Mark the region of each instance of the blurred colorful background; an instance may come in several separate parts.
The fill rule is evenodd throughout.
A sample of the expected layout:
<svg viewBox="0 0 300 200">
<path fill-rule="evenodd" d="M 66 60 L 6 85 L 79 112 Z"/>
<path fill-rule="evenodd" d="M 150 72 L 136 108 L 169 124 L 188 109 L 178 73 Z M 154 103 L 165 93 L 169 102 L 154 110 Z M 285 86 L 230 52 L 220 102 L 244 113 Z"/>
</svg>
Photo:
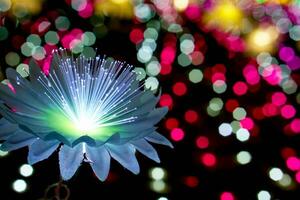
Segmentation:
<svg viewBox="0 0 300 200">
<path fill-rule="evenodd" d="M 145 81 L 145 86 L 155 92 L 161 89 L 160 106 L 168 106 L 170 110 L 164 120 L 158 125 L 160 132 L 173 141 L 174 150 L 158 146 L 162 162 L 157 164 L 138 154 L 141 172 L 137 177 L 113 162 L 111 172 L 107 181 L 100 182 L 85 164 L 73 179 L 67 183 L 71 193 L 70 199 L 118 199 L 163 200 L 199 199 L 204 200 L 295 200 L 300 198 L 300 91 L 298 87 L 300 83 L 300 0 L 294 0 L 43 0 L 0 0 L 0 78 L 3 84 L 7 84 L 5 77 L 5 68 L 13 67 L 24 77 L 28 76 L 28 62 L 32 56 L 42 67 L 45 72 L 49 71 L 51 50 L 62 47 L 69 49 L 75 54 L 90 56 L 101 54 L 124 61 L 135 66 L 135 72 L 139 74 L 139 79 Z M 47 187 L 59 180 L 59 170 L 57 164 L 57 155 L 45 161 L 32 166 L 26 164 L 27 148 L 10 153 L 0 151 L 0 188 L 2 199 L 41 199 Z"/>
</svg>

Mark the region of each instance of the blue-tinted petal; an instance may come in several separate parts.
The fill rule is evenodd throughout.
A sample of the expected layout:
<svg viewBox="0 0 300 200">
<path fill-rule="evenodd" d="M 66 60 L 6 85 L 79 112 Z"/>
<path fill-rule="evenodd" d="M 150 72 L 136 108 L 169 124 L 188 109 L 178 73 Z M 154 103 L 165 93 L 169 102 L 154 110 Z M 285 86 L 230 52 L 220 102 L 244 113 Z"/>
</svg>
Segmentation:
<svg viewBox="0 0 300 200">
<path fill-rule="evenodd" d="M 37 140 L 29 146 L 28 161 L 29 165 L 30 163 L 31 165 L 48 158 L 58 147 L 59 146 L 59 142 L 55 140 L 56 141 L 45 141 L 41 139 L 39 139 Z"/>
<path fill-rule="evenodd" d="M 165 145 L 170 147 L 173 148 L 173 146 L 170 141 L 163 136 L 157 132 L 154 132 L 150 134 L 145 137 L 145 139 L 153 143 L 155 143 Z"/>
<path fill-rule="evenodd" d="M 107 139 L 106 143 L 117 144 L 121 143 L 120 142 L 120 139 L 121 137 L 119 133 L 114 133 L 112 136 Z"/>
<path fill-rule="evenodd" d="M 43 138 L 44 140 L 49 141 L 53 140 L 57 140 L 69 146 L 72 146 L 72 142 L 71 140 L 73 139 L 68 139 L 61 134 L 56 132 L 51 132 L 47 134 L 45 134 L 45 136 Z"/>
<path fill-rule="evenodd" d="M 134 140 L 142 139 L 143 138 L 156 130 L 155 126 L 150 128 L 142 131 L 136 132 L 133 131 L 129 132 L 121 132 L 120 135 L 121 137 L 119 145 L 120 144 L 124 144 Z"/>
<path fill-rule="evenodd" d="M 0 114 L 7 120 L 12 123 L 16 123 L 16 120 L 12 117 L 11 112 L 11 111 L 7 106 L 2 103 L 0 103 Z M 1 102 L 1 97 L 0 100 Z M 0 92 L 1 94 L 1 90 Z"/>
<path fill-rule="evenodd" d="M 69 180 L 75 173 L 82 162 L 84 158 L 83 145 L 84 144 L 78 144 L 78 145 L 74 147 L 70 147 L 66 145 L 63 145 L 60 150 L 59 153 L 59 161 L 60 171 L 61 175 L 64 180 Z"/>
<path fill-rule="evenodd" d="M 2 144 L 0 149 L 4 151 L 10 151 L 18 149 L 31 144 L 37 139 L 34 135 L 28 133 L 21 130 L 17 130 L 12 136 L 8 137 L 6 141 Z"/>
<path fill-rule="evenodd" d="M 106 144 L 105 146 L 108 148 L 110 155 L 124 167 L 129 170 L 135 174 L 138 174 L 140 170 L 139 165 L 135 156 L 135 148 L 130 144 L 120 145 Z"/>
<path fill-rule="evenodd" d="M 12 108 L 18 112 L 22 112 L 36 114 L 40 113 L 42 106 L 38 105 L 39 104 L 36 100 L 35 102 L 35 98 L 30 96 L 29 93 L 27 93 L 21 90 L 16 94 L 11 91 L 7 85 L 0 84 L 0 99 L 11 108 Z"/>
<path fill-rule="evenodd" d="M 32 85 L 28 80 L 24 78 L 15 70 L 11 68 L 8 68 L 6 71 L 7 78 L 8 78 L 10 82 L 13 86 L 16 91 L 17 96 L 16 94 L 15 98 L 18 98 L 23 100 L 23 102 L 30 102 L 31 105 L 37 109 L 43 109 L 45 105 L 47 105 L 48 102 L 43 98 L 44 93 L 40 93 L 33 89 Z"/>
<path fill-rule="evenodd" d="M 43 76 L 43 72 L 42 72 L 40 67 L 38 65 L 34 59 L 31 59 L 29 63 L 29 68 L 30 76 L 29 74 L 30 81 L 32 85 L 32 87 L 36 90 L 40 92 L 44 92 L 44 89 L 40 82 L 38 80 L 39 77 Z"/>
<path fill-rule="evenodd" d="M 86 151 L 86 156 L 89 161 L 91 161 L 90 164 L 94 172 L 98 178 L 102 181 L 104 181 L 107 177 L 109 172 L 110 164 L 110 156 L 108 152 L 104 146 L 98 147 L 89 147 L 87 144 Z"/>
<path fill-rule="evenodd" d="M 4 118 L 1 118 L 0 121 L 0 140 L 5 140 L 10 136 L 15 133 L 16 130 L 18 129 L 18 125 L 14 124 L 11 123 Z"/>
<path fill-rule="evenodd" d="M 138 139 L 140 140 L 136 140 L 131 142 L 139 152 L 140 152 L 149 158 L 159 163 L 160 161 L 159 157 L 155 149 L 144 139 Z"/>
<path fill-rule="evenodd" d="M 95 140 L 92 138 L 88 136 L 81 136 L 72 143 L 72 146 L 75 146 L 80 143 L 85 143 L 91 146 L 95 146 L 96 144 Z"/>
<path fill-rule="evenodd" d="M 168 108 L 166 107 L 161 107 L 154 110 L 147 115 L 140 117 L 133 122 L 131 123 L 120 125 L 120 129 L 128 131 L 134 131 L 136 132 L 148 129 L 154 125 L 158 122 L 164 117 L 168 110 Z"/>
</svg>

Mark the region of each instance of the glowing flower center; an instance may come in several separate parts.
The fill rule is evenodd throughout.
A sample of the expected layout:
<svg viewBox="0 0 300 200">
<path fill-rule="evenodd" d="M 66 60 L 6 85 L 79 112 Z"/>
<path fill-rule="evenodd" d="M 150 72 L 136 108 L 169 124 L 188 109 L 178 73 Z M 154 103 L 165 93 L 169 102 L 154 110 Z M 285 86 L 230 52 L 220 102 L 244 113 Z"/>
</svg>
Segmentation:
<svg viewBox="0 0 300 200">
<path fill-rule="evenodd" d="M 94 121 L 90 119 L 87 116 L 83 115 L 85 116 L 81 116 L 78 121 L 74 123 L 74 126 L 80 131 L 84 133 L 90 131 L 91 131 L 97 128 L 98 125 Z"/>
</svg>

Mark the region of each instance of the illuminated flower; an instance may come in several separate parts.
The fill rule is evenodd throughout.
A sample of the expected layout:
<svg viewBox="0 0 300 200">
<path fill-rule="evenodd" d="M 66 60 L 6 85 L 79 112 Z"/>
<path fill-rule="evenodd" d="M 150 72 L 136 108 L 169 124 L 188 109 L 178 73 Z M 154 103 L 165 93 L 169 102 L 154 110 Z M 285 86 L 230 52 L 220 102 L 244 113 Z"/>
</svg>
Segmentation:
<svg viewBox="0 0 300 200">
<path fill-rule="evenodd" d="M 59 146 L 59 161 L 61 176 L 66 180 L 70 179 L 83 161 L 88 162 L 99 179 L 105 180 L 109 172 L 111 156 L 123 166 L 135 174 L 139 173 L 139 166 L 135 156 L 136 150 L 159 163 L 159 158 L 156 151 L 149 143 L 150 142 L 166 145 L 172 147 L 171 143 L 164 137 L 155 131 L 154 125 L 167 113 L 167 107 L 155 108 L 159 98 L 154 95 L 151 91 L 143 89 L 144 85 L 137 80 L 137 76 L 130 66 L 118 61 L 109 61 L 99 57 L 94 58 L 76 57 L 70 56 L 66 50 L 59 50 L 54 52 L 51 69 L 48 75 L 42 72 L 34 61 L 30 61 L 30 81 L 23 78 L 13 69 L 7 69 L 6 75 L 9 80 L 8 85 L 0 84 L 0 113 L 5 117 L 0 120 L 0 140 L 5 140 L 0 149 L 8 152 L 25 146 L 29 146 L 28 161 L 30 165 L 48 158 Z"/>
</svg>

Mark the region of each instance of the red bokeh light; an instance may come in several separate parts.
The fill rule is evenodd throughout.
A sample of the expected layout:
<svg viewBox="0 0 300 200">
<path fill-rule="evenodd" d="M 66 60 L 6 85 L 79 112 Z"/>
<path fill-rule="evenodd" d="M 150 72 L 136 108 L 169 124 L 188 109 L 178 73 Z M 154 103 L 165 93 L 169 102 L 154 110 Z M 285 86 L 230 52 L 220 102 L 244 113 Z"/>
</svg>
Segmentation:
<svg viewBox="0 0 300 200">
<path fill-rule="evenodd" d="M 171 130 L 178 127 L 179 125 L 179 121 L 175 118 L 168 118 L 165 123 L 165 125 L 167 129 Z"/>
<path fill-rule="evenodd" d="M 235 94 L 239 96 L 243 95 L 247 93 L 248 87 L 244 82 L 240 81 L 236 82 L 233 86 L 233 90 Z"/>
<path fill-rule="evenodd" d="M 295 176 L 296 181 L 299 183 L 300 183 L 300 171 L 298 171 Z"/>
<path fill-rule="evenodd" d="M 172 109 L 173 101 L 172 97 L 170 96 L 172 95 L 166 94 L 162 94 L 160 98 L 159 104 L 161 105 L 159 106 L 166 106 L 170 108 L 168 109 Z"/>
<path fill-rule="evenodd" d="M 274 116 L 278 114 L 278 110 L 276 106 L 274 104 L 270 103 L 266 103 L 263 107 L 262 110 L 263 114 L 268 117 L 270 117 Z"/>
<path fill-rule="evenodd" d="M 191 187 L 193 188 L 198 186 L 199 182 L 198 178 L 195 176 L 188 176 L 184 178 L 184 181 L 185 185 L 189 186 L 187 187 Z"/>
<path fill-rule="evenodd" d="M 295 116 L 296 112 L 295 108 L 291 105 L 286 105 L 282 107 L 281 110 L 281 116 L 284 118 L 289 119 Z"/>
<path fill-rule="evenodd" d="M 161 63 L 161 67 L 160 74 L 165 75 L 167 75 L 171 73 L 172 69 L 172 68 L 171 64 L 167 64 Z"/>
<path fill-rule="evenodd" d="M 140 29 L 136 28 L 137 29 L 134 29 L 130 32 L 129 37 L 131 41 L 135 44 L 136 44 L 140 43 L 143 39 L 144 38 L 143 33 L 144 32 Z"/>
<path fill-rule="evenodd" d="M 209 145 L 209 139 L 205 136 L 199 136 L 196 140 L 196 145 L 198 148 L 203 149 L 207 148 Z"/>
<path fill-rule="evenodd" d="M 205 153 L 201 156 L 201 160 L 204 165 L 208 167 L 214 167 L 216 165 L 217 161 L 216 156 L 212 153 Z"/>
<path fill-rule="evenodd" d="M 280 92 L 277 92 L 273 93 L 273 94 L 271 98 L 272 98 L 272 103 L 277 106 L 281 106 L 286 103 L 287 98 L 286 97 L 284 93 Z"/>
<path fill-rule="evenodd" d="M 160 57 L 161 55 L 161 62 L 164 64 L 171 64 L 173 63 L 176 56 L 176 49 L 174 47 L 170 46 L 166 46 L 162 51 Z"/>
<path fill-rule="evenodd" d="M 296 157 L 292 156 L 294 157 L 290 157 L 286 160 L 286 164 L 289 169 L 293 171 L 297 171 L 300 170 L 300 159 Z"/>
<path fill-rule="evenodd" d="M 180 128 L 174 128 L 173 130 L 172 128 L 171 134 L 171 138 L 172 140 L 177 142 L 182 140 L 183 139 L 185 135 L 184 131 Z"/>
<path fill-rule="evenodd" d="M 187 90 L 187 88 L 185 84 L 186 83 L 180 82 L 178 82 L 174 84 L 172 88 L 174 94 L 178 96 L 182 96 L 186 94 Z"/>
<path fill-rule="evenodd" d="M 232 193 L 230 192 L 223 192 L 220 196 L 220 200 L 234 200 L 235 199 Z"/>
<path fill-rule="evenodd" d="M 237 100 L 233 99 L 229 99 L 229 101 L 228 99 L 225 105 L 226 110 L 229 112 L 233 112 L 233 110 L 239 106 L 239 104 Z"/>
<path fill-rule="evenodd" d="M 253 85 L 258 84 L 260 80 L 260 76 L 257 70 L 256 66 L 252 65 L 253 64 L 249 64 L 244 67 L 243 72 L 244 77 L 246 80 L 248 84 Z"/>
<path fill-rule="evenodd" d="M 252 119 L 248 117 L 245 118 L 240 121 L 242 127 L 248 130 L 252 130 L 254 126 L 254 123 Z"/>
<path fill-rule="evenodd" d="M 184 117 L 187 122 L 189 123 L 193 123 L 197 122 L 198 118 L 198 113 L 196 111 L 192 110 L 187 110 L 185 113 Z"/>
<path fill-rule="evenodd" d="M 290 125 L 291 130 L 295 133 L 300 133 L 300 118 L 295 118 L 297 119 L 293 119 Z"/>
</svg>

